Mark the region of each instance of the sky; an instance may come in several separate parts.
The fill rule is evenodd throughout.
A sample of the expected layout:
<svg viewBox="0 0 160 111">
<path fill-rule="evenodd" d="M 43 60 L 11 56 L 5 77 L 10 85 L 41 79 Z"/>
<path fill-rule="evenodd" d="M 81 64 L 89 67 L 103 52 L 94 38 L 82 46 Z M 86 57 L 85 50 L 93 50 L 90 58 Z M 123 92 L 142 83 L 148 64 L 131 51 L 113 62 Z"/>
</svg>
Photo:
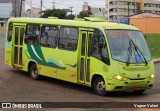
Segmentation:
<svg viewBox="0 0 160 111">
<path fill-rule="evenodd" d="M 96 7 L 105 8 L 105 0 L 43 0 L 41 1 L 43 1 L 43 10 L 47 9 L 51 9 L 53 6 L 53 1 L 54 1 L 55 8 L 57 9 L 57 8 L 61 9 L 65 8 L 66 9 L 70 9 L 68 8 L 73 7 L 73 13 L 78 13 L 82 10 L 82 6 L 84 2 L 88 2 L 88 4 L 92 7 Z M 40 7 L 40 2 L 41 0 L 36 0 L 32 0 L 32 6 L 35 7 Z M 31 0 L 27 0 L 25 1 L 26 3 L 25 8 L 27 9 L 25 10 L 30 9 Z"/>
</svg>

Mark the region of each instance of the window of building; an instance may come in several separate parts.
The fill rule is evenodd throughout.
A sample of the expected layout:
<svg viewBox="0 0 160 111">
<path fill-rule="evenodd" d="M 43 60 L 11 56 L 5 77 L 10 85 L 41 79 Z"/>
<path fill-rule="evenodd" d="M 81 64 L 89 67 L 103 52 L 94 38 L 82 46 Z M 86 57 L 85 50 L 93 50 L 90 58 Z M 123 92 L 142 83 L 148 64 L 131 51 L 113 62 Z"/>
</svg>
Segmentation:
<svg viewBox="0 0 160 111">
<path fill-rule="evenodd" d="M 145 2 L 144 7 L 147 7 L 147 4 Z"/>
<path fill-rule="evenodd" d="M 113 4 L 112 0 L 110 3 L 109 1 L 109 5 L 113 5 Z"/>
<path fill-rule="evenodd" d="M 58 46 L 60 49 L 69 50 L 75 51 L 77 49 L 78 39 L 78 35 L 79 33 L 78 28 L 74 27 L 61 27 L 60 31 L 60 35 L 59 44 Z"/>
<path fill-rule="evenodd" d="M 41 32 L 40 42 L 41 46 L 51 47 L 55 48 L 57 46 L 58 34 L 58 27 L 56 26 L 42 26 L 42 34 Z"/>
<path fill-rule="evenodd" d="M 35 45 L 39 44 L 40 28 L 40 25 L 36 24 L 28 24 L 27 27 L 25 41 L 26 44 Z"/>
</svg>

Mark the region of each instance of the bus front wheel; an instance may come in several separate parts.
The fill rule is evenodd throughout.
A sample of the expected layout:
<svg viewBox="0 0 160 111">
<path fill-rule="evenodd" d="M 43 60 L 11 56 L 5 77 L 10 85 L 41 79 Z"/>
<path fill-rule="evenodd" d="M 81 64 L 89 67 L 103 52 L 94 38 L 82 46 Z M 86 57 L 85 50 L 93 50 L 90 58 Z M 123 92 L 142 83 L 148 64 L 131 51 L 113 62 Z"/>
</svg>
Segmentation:
<svg viewBox="0 0 160 111">
<path fill-rule="evenodd" d="M 30 73 L 31 78 L 37 80 L 39 78 L 38 71 L 36 64 L 32 64 L 30 67 L 29 73 Z"/>
<path fill-rule="evenodd" d="M 102 77 L 97 77 L 94 82 L 94 86 L 93 86 L 95 94 L 102 96 L 105 96 L 107 94 L 104 80 Z"/>
</svg>

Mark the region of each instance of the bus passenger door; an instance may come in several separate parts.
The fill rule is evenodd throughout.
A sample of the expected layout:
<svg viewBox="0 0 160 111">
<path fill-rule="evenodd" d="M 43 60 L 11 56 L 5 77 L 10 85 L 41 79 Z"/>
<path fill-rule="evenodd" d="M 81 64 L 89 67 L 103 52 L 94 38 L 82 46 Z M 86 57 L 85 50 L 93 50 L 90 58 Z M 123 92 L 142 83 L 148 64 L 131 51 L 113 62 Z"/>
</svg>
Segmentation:
<svg viewBox="0 0 160 111">
<path fill-rule="evenodd" d="M 90 57 L 91 45 L 93 32 L 83 31 L 81 31 L 81 49 L 79 62 L 78 75 L 78 82 L 88 84 L 90 83 Z"/>
<path fill-rule="evenodd" d="M 24 32 L 25 28 L 25 26 L 19 25 L 14 25 L 13 32 L 14 36 L 12 44 L 13 52 L 12 61 L 13 59 L 13 64 L 16 68 L 17 67 L 21 68 L 23 64 L 22 61 L 23 54 L 22 56 L 23 50 L 23 43 L 25 30 Z"/>
</svg>

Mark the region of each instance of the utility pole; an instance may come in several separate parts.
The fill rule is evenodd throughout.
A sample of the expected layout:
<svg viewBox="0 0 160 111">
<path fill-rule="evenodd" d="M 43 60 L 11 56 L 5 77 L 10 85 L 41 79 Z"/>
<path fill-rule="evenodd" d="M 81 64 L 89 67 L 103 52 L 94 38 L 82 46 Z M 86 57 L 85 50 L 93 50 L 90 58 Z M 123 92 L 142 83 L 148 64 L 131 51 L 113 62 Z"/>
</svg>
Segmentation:
<svg viewBox="0 0 160 111">
<path fill-rule="evenodd" d="M 32 0 L 30 0 L 30 17 L 32 17 Z"/>
<path fill-rule="evenodd" d="M 73 12 L 72 8 L 74 7 L 70 7 L 71 17 L 71 19 L 73 19 L 72 12 Z"/>
<path fill-rule="evenodd" d="M 72 11 L 73 7 L 70 7 L 71 16 L 73 11 L 73 9 Z"/>
<path fill-rule="evenodd" d="M 55 3 L 54 0 L 53 1 L 53 9 L 55 9 L 55 5 L 56 1 Z"/>
<path fill-rule="evenodd" d="M 14 5 L 15 3 L 14 8 L 14 17 L 16 17 L 16 7 L 17 5 L 16 0 L 14 0 Z"/>
<path fill-rule="evenodd" d="M 41 0 L 40 5 L 40 11 L 42 12 L 42 7 L 43 5 L 42 0 Z M 42 17 L 42 13 L 39 15 Z"/>
<path fill-rule="evenodd" d="M 22 8 L 22 4 L 23 0 L 20 0 L 20 6 L 19 17 L 21 17 Z"/>
</svg>

